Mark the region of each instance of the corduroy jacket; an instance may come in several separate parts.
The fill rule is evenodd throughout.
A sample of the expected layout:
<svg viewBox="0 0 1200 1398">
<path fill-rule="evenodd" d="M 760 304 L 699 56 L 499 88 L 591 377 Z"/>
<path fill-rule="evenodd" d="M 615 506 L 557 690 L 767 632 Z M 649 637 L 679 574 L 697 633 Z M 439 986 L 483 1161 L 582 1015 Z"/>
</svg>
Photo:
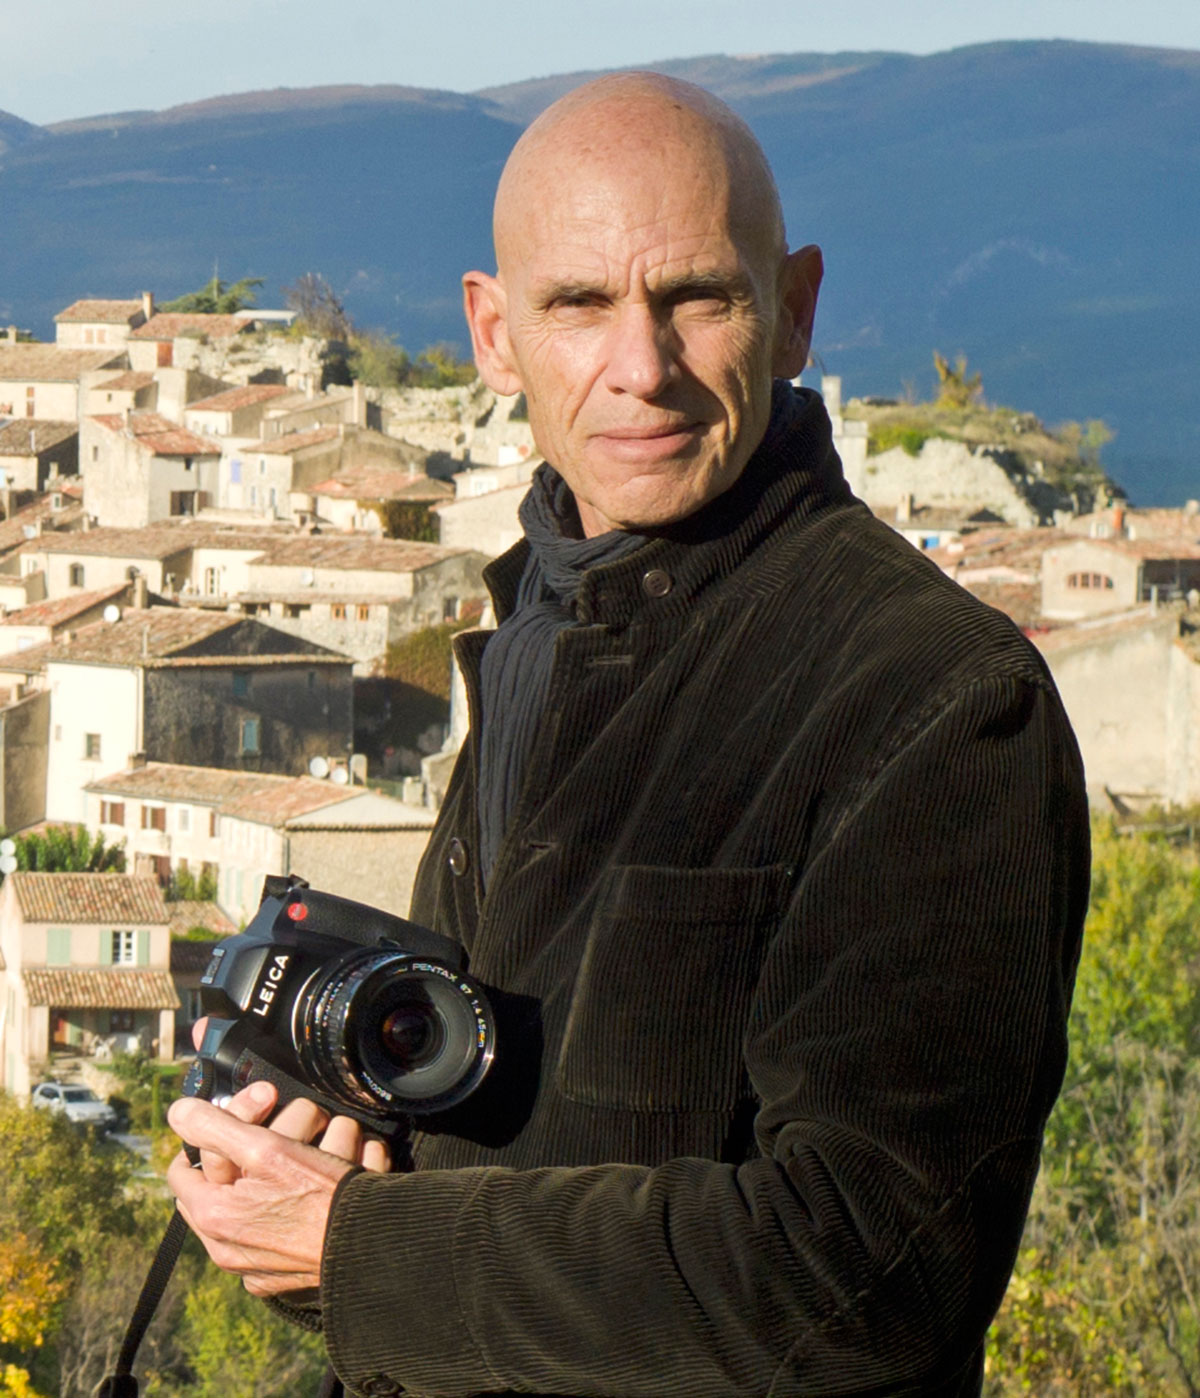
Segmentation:
<svg viewBox="0 0 1200 1398">
<path fill-rule="evenodd" d="M 848 494 L 819 398 L 780 387 L 769 434 L 732 490 L 627 558 L 587 573 L 574 626 L 558 638 L 549 698 L 524 788 L 485 890 L 479 872 L 475 733 L 464 748 L 418 880 L 412 916 L 463 943 L 474 975 L 491 988 L 499 1023 L 497 1068 L 473 1098 L 414 1142 L 415 1174 L 349 1176 L 337 1193 L 327 1230 L 321 1294 L 326 1345 L 341 1377 L 355 1393 L 626 1395 L 978 1394 L 984 1332 L 1006 1288 L 1065 1055 L 1065 1024 L 1087 894 L 1087 825 L 1079 754 L 1044 663 L 1008 620 L 972 599 Z M 527 550 L 521 543 L 488 571 L 499 617 L 510 609 Z M 472 691 L 486 633 L 461 636 L 458 655 Z"/>
</svg>

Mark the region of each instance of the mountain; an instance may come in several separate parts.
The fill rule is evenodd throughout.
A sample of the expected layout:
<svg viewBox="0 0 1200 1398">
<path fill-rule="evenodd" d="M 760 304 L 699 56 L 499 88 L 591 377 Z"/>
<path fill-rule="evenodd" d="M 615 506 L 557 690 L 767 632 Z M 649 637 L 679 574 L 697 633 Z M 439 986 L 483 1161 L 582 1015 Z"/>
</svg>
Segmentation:
<svg viewBox="0 0 1200 1398">
<path fill-rule="evenodd" d="M 700 82 L 730 101 L 757 132 L 776 171 L 793 242 L 820 241 L 828 260 L 815 351 L 851 394 L 926 394 L 933 385 L 932 350 L 966 354 L 988 397 L 1055 421 L 1103 417 L 1118 432 L 1103 461 L 1139 503 L 1169 503 L 1200 495 L 1200 429 L 1194 403 L 1200 365 L 1196 231 L 1200 226 L 1200 52 L 1041 41 L 982 45 L 924 57 L 887 53 L 699 58 L 646 65 Z M 83 295 L 179 294 L 211 277 L 265 276 L 265 304 L 279 304 L 282 285 L 311 269 L 328 277 L 360 324 L 390 329 L 412 349 L 441 338 L 464 344 L 457 279 L 466 266 L 490 266 L 489 209 L 494 180 L 523 124 L 585 74 L 551 76 L 470 95 L 395 87 L 344 87 L 242 94 L 155 113 L 129 112 L 42 128 L 0 116 L 0 316 L 49 336 L 54 311 Z"/>
</svg>

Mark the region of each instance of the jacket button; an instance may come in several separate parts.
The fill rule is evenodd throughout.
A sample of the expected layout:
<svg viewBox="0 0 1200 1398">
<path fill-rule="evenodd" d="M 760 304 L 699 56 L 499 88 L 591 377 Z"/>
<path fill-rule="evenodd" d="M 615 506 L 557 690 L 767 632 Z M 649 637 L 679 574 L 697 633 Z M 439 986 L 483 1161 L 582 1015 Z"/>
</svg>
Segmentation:
<svg viewBox="0 0 1200 1398">
<path fill-rule="evenodd" d="M 668 573 L 661 569 L 655 568 L 647 571 L 643 576 L 642 583 L 644 591 L 651 597 L 658 598 L 666 596 L 672 588 L 672 580 Z"/>
<path fill-rule="evenodd" d="M 468 849 L 462 840 L 456 837 L 449 842 L 447 861 L 452 873 L 457 876 L 462 876 L 467 872 L 470 862 Z"/>
<path fill-rule="evenodd" d="M 401 1386 L 395 1381 L 383 1375 L 373 1375 L 362 1380 L 358 1386 L 357 1391 L 372 1398 L 392 1398 L 403 1393 Z"/>
</svg>

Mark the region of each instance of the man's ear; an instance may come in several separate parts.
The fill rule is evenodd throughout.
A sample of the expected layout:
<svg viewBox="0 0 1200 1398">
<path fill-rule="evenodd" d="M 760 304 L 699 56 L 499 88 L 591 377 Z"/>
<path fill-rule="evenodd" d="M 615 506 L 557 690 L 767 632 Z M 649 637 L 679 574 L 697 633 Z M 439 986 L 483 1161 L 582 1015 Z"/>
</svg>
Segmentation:
<svg viewBox="0 0 1200 1398">
<path fill-rule="evenodd" d="M 802 372 L 807 363 L 812 337 L 816 304 L 823 273 L 823 260 L 820 248 L 815 245 L 807 245 L 787 255 L 781 270 L 780 299 L 780 319 L 774 355 L 773 372 L 776 377 L 792 379 Z"/>
<path fill-rule="evenodd" d="M 497 278 L 478 271 L 470 271 L 463 276 L 464 311 L 471 334 L 474 357 L 480 376 L 488 387 L 501 396 L 511 396 L 521 391 L 522 384 L 516 369 L 507 327 L 507 299 L 503 283 Z"/>
</svg>

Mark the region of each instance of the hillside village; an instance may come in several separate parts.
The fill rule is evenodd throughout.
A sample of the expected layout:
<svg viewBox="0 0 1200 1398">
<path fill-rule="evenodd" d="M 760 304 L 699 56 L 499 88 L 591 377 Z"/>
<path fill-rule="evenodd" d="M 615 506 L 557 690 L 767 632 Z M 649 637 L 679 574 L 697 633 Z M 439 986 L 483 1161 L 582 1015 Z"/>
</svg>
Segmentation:
<svg viewBox="0 0 1200 1398">
<path fill-rule="evenodd" d="M 322 342 L 284 331 L 287 314 L 247 309 L 227 315 L 160 311 L 149 293 L 125 300 L 79 300 L 57 314 L 54 345 L 0 331 L 0 826 L 8 835 L 79 823 L 125 849 L 127 874 L 9 873 L 0 892 L 0 1057 L 4 1088 L 24 1094 L 55 1062 L 135 1044 L 166 1059 L 187 1045 L 205 944 L 171 935 L 196 926 L 227 933 L 253 916 L 264 875 L 295 872 L 322 888 L 405 913 L 413 876 L 467 722 L 461 692 L 445 701 L 398 676 L 392 661 L 412 637 L 488 619 L 483 567 L 518 538 L 517 507 L 538 459 L 519 401 L 500 400 L 477 383 L 446 389 L 387 390 L 325 383 Z M 1200 801 L 1200 508 L 1136 510 L 1085 459 L 1066 469 L 1054 439 L 1028 417 L 978 431 L 885 431 L 889 404 L 842 400 L 840 380 L 826 375 L 822 386 L 852 490 L 949 576 L 1010 616 L 1045 654 L 1081 739 L 1093 802 L 1116 811 Z M 168 899 L 185 882 L 214 893 L 202 904 Z"/>
</svg>

